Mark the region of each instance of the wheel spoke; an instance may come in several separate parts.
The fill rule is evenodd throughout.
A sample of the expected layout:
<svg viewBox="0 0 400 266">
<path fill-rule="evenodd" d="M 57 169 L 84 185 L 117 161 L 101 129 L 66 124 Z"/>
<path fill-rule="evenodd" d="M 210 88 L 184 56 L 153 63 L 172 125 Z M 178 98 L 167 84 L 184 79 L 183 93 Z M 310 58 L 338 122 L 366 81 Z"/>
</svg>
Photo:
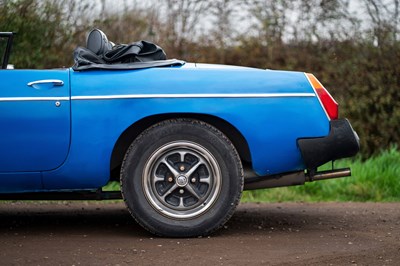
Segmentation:
<svg viewBox="0 0 400 266">
<path fill-rule="evenodd" d="M 184 208 L 185 207 L 183 203 L 183 197 L 180 197 L 180 202 L 178 207 L 180 208 Z"/>
<path fill-rule="evenodd" d="M 197 190 L 197 189 L 193 187 L 189 184 L 185 187 L 194 197 L 196 197 L 198 200 L 202 197 L 198 194 L 200 194 Z"/>
<path fill-rule="evenodd" d="M 179 152 L 180 158 L 180 162 L 184 162 L 185 160 L 185 154 L 186 156 L 187 152 Z"/>
<path fill-rule="evenodd" d="M 201 179 L 200 177 L 199 182 L 209 184 L 210 186 L 210 180 L 211 180 L 210 176 L 202 178 Z"/>
<path fill-rule="evenodd" d="M 166 201 L 165 200 L 165 198 L 170 194 L 177 188 L 178 188 L 178 185 L 174 184 L 172 187 L 161 196 L 162 200 Z"/>
<path fill-rule="evenodd" d="M 190 177 L 199 167 L 201 165 L 204 163 L 202 160 L 199 160 L 195 165 L 191 167 L 187 173 L 185 173 L 185 175 L 187 178 L 191 178 Z"/>
<path fill-rule="evenodd" d="M 179 176 L 179 172 L 172 166 L 167 162 L 165 158 L 160 162 L 166 165 L 169 170 L 174 176 L 175 178 Z"/>
<path fill-rule="evenodd" d="M 164 177 L 160 177 L 155 174 L 154 175 L 153 180 L 153 184 L 154 184 L 161 181 L 165 181 L 165 178 Z"/>
</svg>

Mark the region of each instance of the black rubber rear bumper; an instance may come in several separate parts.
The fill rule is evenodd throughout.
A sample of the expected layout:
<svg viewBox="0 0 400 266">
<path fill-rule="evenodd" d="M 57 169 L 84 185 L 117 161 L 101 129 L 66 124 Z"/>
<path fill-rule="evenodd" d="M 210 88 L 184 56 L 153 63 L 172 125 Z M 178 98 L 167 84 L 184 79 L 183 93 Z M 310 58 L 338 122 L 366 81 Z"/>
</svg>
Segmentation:
<svg viewBox="0 0 400 266">
<path fill-rule="evenodd" d="M 353 129 L 347 119 L 330 120 L 330 131 L 328 136 L 319 138 L 310 138 L 298 139 L 298 143 L 306 169 L 313 169 L 327 162 L 342 158 L 351 157 L 357 154 L 360 148 L 359 139 L 358 135 Z"/>
</svg>

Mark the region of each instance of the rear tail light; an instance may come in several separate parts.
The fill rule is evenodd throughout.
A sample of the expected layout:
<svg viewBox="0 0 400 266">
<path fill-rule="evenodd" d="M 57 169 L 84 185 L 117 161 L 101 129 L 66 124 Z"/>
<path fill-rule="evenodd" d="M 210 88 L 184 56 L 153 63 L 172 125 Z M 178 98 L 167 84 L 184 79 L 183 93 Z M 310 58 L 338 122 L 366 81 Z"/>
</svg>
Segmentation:
<svg viewBox="0 0 400 266">
<path fill-rule="evenodd" d="M 316 91 L 318 97 L 328 116 L 331 120 L 334 120 L 338 118 L 338 104 L 335 100 L 319 81 L 317 79 L 313 74 L 307 73 L 306 74 L 306 75 L 315 91 Z"/>
</svg>

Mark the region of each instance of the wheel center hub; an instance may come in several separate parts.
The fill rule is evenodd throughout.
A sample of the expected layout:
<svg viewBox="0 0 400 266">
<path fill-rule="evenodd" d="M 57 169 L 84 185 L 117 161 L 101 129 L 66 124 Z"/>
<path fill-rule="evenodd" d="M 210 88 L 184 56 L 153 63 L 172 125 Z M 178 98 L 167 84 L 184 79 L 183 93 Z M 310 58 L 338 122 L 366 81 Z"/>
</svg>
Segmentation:
<svg viewBox="0 0 400 266">
<path fill-rule="evenodd" d="M 182 175 L 178 176 L 176 179 L 176 183 L 179 187 L 183 187 L 187 185 L 188 181 L 187 177 Z"/>
</svg>

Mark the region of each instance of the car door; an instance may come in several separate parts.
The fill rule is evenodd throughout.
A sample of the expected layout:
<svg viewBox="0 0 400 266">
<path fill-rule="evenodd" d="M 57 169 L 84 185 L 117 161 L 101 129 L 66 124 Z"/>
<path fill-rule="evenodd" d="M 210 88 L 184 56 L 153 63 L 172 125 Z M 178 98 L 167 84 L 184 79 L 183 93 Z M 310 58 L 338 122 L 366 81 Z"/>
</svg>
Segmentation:
<svg viewBox="0 0 400 266">
<path fill-rule="evenodd" d="M 54 169 L 63 163 L 68 153 L 70 138 L 70 101 L 69 69 L 47 70 L 5 70 L 0 70 L 0 173 L 31 172 L 36 172 Z"/>
</svg>

